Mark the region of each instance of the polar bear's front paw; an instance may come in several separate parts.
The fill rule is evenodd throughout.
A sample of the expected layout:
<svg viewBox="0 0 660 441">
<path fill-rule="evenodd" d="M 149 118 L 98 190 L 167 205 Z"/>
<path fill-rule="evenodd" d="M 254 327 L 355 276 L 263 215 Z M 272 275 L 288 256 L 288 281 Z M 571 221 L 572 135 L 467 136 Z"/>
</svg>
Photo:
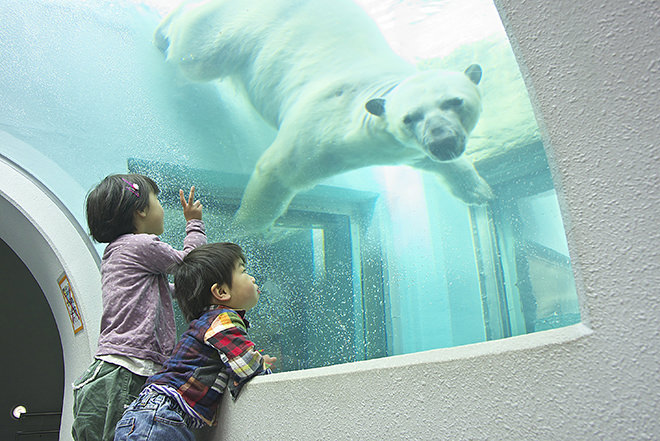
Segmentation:
<svg viewBox="0 0 660 441">
<path fill-rule="evenodd" d="M 464 202 L 468 204 L 482 205 L 487 203 L 494 198 L 494 194 L 488 183 L 475 171 L 474 173 L 466 173 L 459 176 L 456 176 L 448 182 L 451 193 Z"/>
<path fill-rule="evenodd" d="M 438 164 L 436 166 L 440 176 L 445 182 L 448 188 L 453 195 L 467 204 L 485 204 L 494 198 L 494 193 L 489 185 L 479 174 L 472 163 L 466 157 L 462 157 L 457 160 Z"/>
<path fill-rule="evenodd" d="M 481 176 L 477 176 L 478 178 L 474 182 L 472 187 L 467 189 L 466 190 L 461 198 L 463 200 L 467 203 L 472 204 L 476 204 L 481 205 L 487 203 L 494 198 L 494 193 L 489 185 Z"/>
</svg>

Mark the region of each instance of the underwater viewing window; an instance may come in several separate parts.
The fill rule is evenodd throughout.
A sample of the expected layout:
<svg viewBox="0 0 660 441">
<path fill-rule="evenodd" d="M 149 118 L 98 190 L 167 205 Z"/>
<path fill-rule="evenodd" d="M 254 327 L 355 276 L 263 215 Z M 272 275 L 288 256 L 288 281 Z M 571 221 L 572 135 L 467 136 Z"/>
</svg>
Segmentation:
<svg viewBox="0 0 660 441">
<path fill-rule="evenodd" d="M 251 339 L 278 360 L 278 371 L 291 371 L 487 341 L 580 323 L 580 310 L 559 203 L 539 129 L 522 76 L 492 0 L 357 0 L 350 6 L 362 9 L 383 35 L 388 46 L 415 71 L 442 69 L 467 75 L 436 106 L 466 127 L 466 134 L 479 105 L 482 110 L 460 160 L 452 157 L 446 164 L 466 159 L 491 189 L 493 197 L 470 205 L 454 195 L 457 181 L 428 172 L 443 157 L 397 163 L 369 163 L 362 167 L 340 167 L 295 193 L 269 229 L 240 235 L 232 223 L 262 153 L 277 139 L 278 131 L 267 121 L 270 115 L 245 99 L 251 93 L 235 81 L 190 81 L 162 52 L 168 43 L 154 32 L 177 1 L 38 0 L 28 3 L 11 0 L 0 5 L 0 83 L 0 130 L 32 146 L 39 155 L 0 150 L 39 178 L 66 202 L 71 194 L 83 194 L 107 174 L 129 172 L 149 174 L 159 185 L 166 219 L 163 240 L 180 248 L 185 228 L 177 191 L 195 185 L 202 204 L 209 241 L 237 241 L 246 252 L 248 271 L 263 291 L 258 305 L 248 313 Z M 372 131 L 389 112 L 377 104 L 392 97 L 403 81 L 392 82 L 367 95 L 377 100 L 358 109 Z M 346 80 L 326 95 L 339 102 L 352 92 L 354 84 Z M 296 136 L 309 138 L 337 124 L 324 114 L 322 130 L 295 130 Z M 324 172 L 338 160 L 338 154 L 319 155 L 318 165 Z M 453 145 L 443 140 L 426 144 L 428 156 Z M 271 182 L 258 190 L 278 198 L 285 191 Z M 410 112 L 402 119 L 409 127 L 425 117 L 419 112 Z M 342 60 L 342 48 L 332 44 L 318 46 L 335 48 L 327 55 Z M 78 201 L 71 211 L 86 225 Z M 464 91 L 464 83 L 479 90 L 477 98 Z M 327 0 L 329 13 L 345 1 Z M 187 325 L 177 311 L 177 328 L 182 332 Z M 249 212 L 256 223 L 267 209 Z M 347 65 L 335 73 L 348 76 L 353 70 Z M 345 128 L 338 139 L 349 138 L 353 131 Z M 290 158 L 291 177 L 299 163 Z M 434 116 L 427 121 L 447 121 Z"/>
</svg>

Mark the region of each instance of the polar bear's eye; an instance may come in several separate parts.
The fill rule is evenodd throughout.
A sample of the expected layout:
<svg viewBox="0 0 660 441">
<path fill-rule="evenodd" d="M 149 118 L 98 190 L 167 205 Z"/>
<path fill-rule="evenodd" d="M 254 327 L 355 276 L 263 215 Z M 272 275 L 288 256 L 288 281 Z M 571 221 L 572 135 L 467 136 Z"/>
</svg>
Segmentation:
<svg viewBox="0 0 660 441">
<path fill-rule="evenodd" d="M 462 98 L 460 98 L 456 97 L 445 101 L 440 104 L 441 109 L 444 110 L 456 109 L 462 106 L 464 101 Z"/>
<path fill-rule="evenodd" d="M 408 114 L 403 118 L 403 122 L 405 125 L 409 125 L 417 122 L 421 120 L 423 117 L 421 113 L 411 113 L 413 114 Z"/>
</svg>

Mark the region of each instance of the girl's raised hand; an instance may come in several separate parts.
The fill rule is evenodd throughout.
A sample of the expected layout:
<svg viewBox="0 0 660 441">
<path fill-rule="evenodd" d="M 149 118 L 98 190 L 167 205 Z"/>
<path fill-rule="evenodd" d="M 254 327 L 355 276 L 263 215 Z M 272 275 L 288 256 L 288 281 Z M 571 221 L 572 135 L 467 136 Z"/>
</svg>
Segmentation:
<svg viewBox="0 0 660 441">
<path fill-rule="evenodd" d="M 184 218 L 188 221 L 195 219 L 202 220 L 202 205 L 199 200 L 195 201 L 194 198 L 195 188 L 196 187 L 192 186 L 187 201 L 185 199 L 183 190 L 180 189 L 180 199 L 183 210 Z"/>
</svg>

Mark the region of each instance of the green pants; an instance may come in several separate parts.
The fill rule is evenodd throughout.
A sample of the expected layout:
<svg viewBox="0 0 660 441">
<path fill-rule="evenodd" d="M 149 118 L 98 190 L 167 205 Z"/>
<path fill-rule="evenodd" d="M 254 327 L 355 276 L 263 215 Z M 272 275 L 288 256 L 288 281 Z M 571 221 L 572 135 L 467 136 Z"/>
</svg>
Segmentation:
<svg viewBox="0 0 660 441">
<path fill-rule="evenodd" d="M 75 441 L 113 441 L 116 425 L 125 410 L 139 394 L 147 378 L 133 373 L 125 368 L 96 359 L 83 375 L 73 386 L 74 397 L 72 434 Z"/>
</svg>

